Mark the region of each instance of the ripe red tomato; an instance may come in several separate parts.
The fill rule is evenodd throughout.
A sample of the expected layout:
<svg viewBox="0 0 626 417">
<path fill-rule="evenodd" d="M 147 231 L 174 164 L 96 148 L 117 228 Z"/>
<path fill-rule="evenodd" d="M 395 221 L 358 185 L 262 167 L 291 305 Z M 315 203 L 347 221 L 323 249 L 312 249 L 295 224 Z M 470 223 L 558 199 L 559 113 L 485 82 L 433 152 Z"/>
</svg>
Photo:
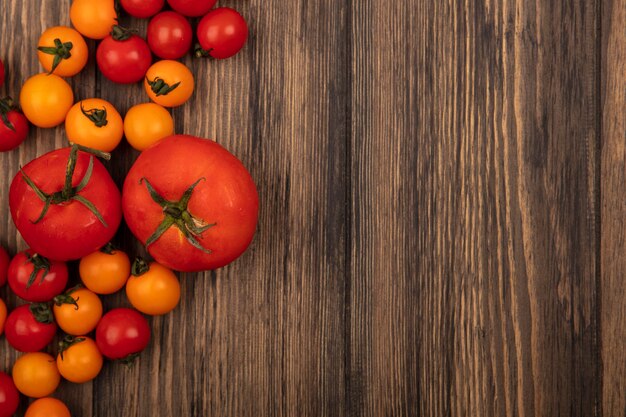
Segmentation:
<svg viewBox="0 0 626 417">
<path fill-rule="evenodd" d="M 8 277 L 8 282 L 10 287 L 15 294 L 26 301 L 35 302 L 47 302 L 63 292 L 67 284 L 68 278 L 68 270 L 67 266 L 64 262 L 56 261 L 51 261 L 35 253 L 31 250 L 26 250 L 17 254 L 12 260 L 9 266 Z"/>
<path fill-rule="evenodd" d="M 96 329 L 96 343 L 98 348 L 103 355 L 110 359 L 127 359 L 131 360 L 140 352 L 146 348 L 150 340 L 151 331 L 147 321 L 142 315 L 135 310 L 127 308 L 117 308 L 111 310 L 102 317 Z"/>
<path fill-rule="evenodd" d="M 26 138 L 29 132 L 29 126 L 27 118 L 17 108 L 10 97 L 5 98 L 0 100 L 0 152 L 8 151 L 13 149 L 20 145 Z"/>
<path fill-rule="evenodd" d="M 151 64 L 152 58 L 150 50 L 145 40 L 130 31 L 119 26 L 114 26 L 112 34 L 106 37 L 100 44 L 97 49 L 96 58 L 99 69 L 110 80 L 117 83 L 134 83 L 142 80 Z"/>
<path fill-rule="evenodd" d="M 1 88 L 4 82 L 5 74 L 5 70 L 4 65 L 2 60 L 0 58 L 0 86 Z"/>
<path fill-rule="evenodd" d="M 175 135 L 164 139 L 142 152 L 128 173 L 123 187 L 123 209 L 126 222 L 133 233 L 147 248 L 156 261 L 172 269 L 183 271 L 196 271 L 219 268 L 231 262 L 241 255 L 250 244 L 256 229 L 258 210 L 258 197 L 255 185 L 249 173 L 238 159 L 214 141 L 183 135 Z"/>
<path fill-rule="evenodd" d="M 148 26 L 147 35 L 147 41 L 152 52 L 157 56 L 164 59 L 177 59 L 182 57 L 190 50 L 193 36 L 191 25 L 185 17 L 177 13 L 170 11 L 164 11 L 152 18 Z"/>
<path fill-rule="evenodd" d="M 62 261 L 78 259 L 97 250 L 111 240 L 118 228 L 121 221 L 121 197 L 118 189 L 104 166 L 92 155 L 79 150 L 77 144 L 70 147 L 50 152 L 32 161 L 20 170 L 11 183 L 9 194 L 9 204 L 13 220 L 18 230 L 33 251 L 47 258 Z M 65 174 L 69 169 L 70 175 Z"/>
<path fill-rule="evenodd" d="M 168 4 L 177 12 L 183 15 L 191 17 L 196 17 L 201 16 L 205 14 L 213 7 L 217 0 L 168 0 Z"/>
<path fill-rule="evenodd" d="M 8 268 L 10 263 L 10 259 L 9 255 L 5 249 L 3 248 L 5 247 L 0 246 L 0 287 L 1 287 L 6 283 L 7 279 Z"/>
<path fill-rule="evenodd" d="M 147 18 L 154 15 L 160 11 L 164 7 L 165 0 L 120 0 L 120 3 L 123 9 L 130 15 L 134 17 L 141 18 Z"/>
<path fill-rule="evenodd" d="M 53 320 L 53 315 L 49 308 L 46 304 L 28 304 L 17 307 L 8 315 L 5 325 L 5 336 L 10 345 L 20 352 L 35 352 L 44 349 L 47 345 L 51 343 L 56 333 L 57 327 Z"/>
<path fill-rule="evenodd" d="M 224 59 L 233 56 L 245 45 L 248 35 L 248 28 L 245 20 L 238 12 L 233 9 L 226 7 L 221 7 L 212 11 L 202 18 L 197 28 L 197 37 L 202 50 L 196 50 L 196 56 L 209 56 L 219 59 Z"/>
<path fill-rule="evenodd" d="M 19 406 L 19 394 L 12 378 L 5 373 L 0 371 L 0 417 L 11 417 L 17 410 Z"/>
</svg>

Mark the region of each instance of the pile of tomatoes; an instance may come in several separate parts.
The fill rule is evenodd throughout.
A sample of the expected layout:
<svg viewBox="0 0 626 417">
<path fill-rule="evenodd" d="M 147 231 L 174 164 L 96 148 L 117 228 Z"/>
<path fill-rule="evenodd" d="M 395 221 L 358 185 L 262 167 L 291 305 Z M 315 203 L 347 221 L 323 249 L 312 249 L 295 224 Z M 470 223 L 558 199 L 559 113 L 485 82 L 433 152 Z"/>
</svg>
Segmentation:
<svg viewBox="0 0 626 417">
<path fill-rule="evenodd" d="M 145 40 L 132 30 L 117 25 L 119 12 L 113 0 L 74 0 L 69 13 L 73 28 L 61 26 L 49 28 L 40 37 L 36 51 L 44 72 L 27 78 L 19 95 L 19 106 L 10 97 L 0 100 L 0 151 L 11 151 L 27 138 L 31 124 L 42 129 L 63 125 L 70 145 L 39 156 L 15 172 L 9 191 L 9 207 L 14 225 L 30 248 L 11 257 L 0 245 L 0 288 L 7 283 L 13 293 L 26 302 L 10 311 L 0 298 L 0 333 L 14 349 L 23 353 L 12 366 L 12 376 L 0 371 L 0 417 L 12 416 L 18 408 L 21 394 L 36 399 L 27 410 L 26 417 L 69 417 L 69 409 L 60 401 L 51 397 L 63 378 L 73 383 L 84 383 L 97 377 L 106 359 L 131 363 L 149 344 L 151 331 L 145 315 L 163 315 L 175 309 L 182 295 L 175 271 L 198 271 L 223 267 L 238 258 L 250 245 L 256 229 L 258 214 L 258 193 L 248 170 L 236 157 L 212 140 L 177 134 L 168 108 L 182 105 L 193 95 L 195 79 L 191 70 L 178 60 L 192 50 L 193 32 L 189 17 L 197 18 L 195 56 L 222 59 L 235 55 L 246 44 L 248 25 L 239 13 L 227 7 L 213 8 L 217 0 L 166 0 L 171 10 L 163 11 L 165 0 L 122 0 L 118 2 L 127 14 L 139 18 L 151 18 Z M 97 97 L 81 98 L 77 103 L 71 88 L 64 78 L 76 75 L 86 67 L 89 47 L 84 37 L 99 40 L 96 53 L 97 66 L 104 76 L 119 84 L 142 82 L 147 100 L 134 106 L 122 117 L 113 104 Z M 121 193 L 100 159 L 108 159 L 123 138 L 141 153 L 126 176 Z M 154 260 L 134 259 L 111 243 L 123 220 Z M 132 308 L 115 308 L 105 313 L 100 297 L 124 290 Z M 0 88 L 4 82 L 5 68 L 0 59 Z M 72 286 L 74 268 L 81 282 Z"/>
</svg>

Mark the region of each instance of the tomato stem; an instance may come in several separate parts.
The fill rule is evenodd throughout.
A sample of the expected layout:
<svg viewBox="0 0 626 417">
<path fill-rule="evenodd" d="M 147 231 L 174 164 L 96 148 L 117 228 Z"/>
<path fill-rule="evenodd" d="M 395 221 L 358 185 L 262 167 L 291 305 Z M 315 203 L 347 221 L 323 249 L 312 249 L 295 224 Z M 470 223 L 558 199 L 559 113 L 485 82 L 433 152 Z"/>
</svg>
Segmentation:
<svg viewBox="0 0 626 417">
<path fill-rule="evenodd" d="M 133 368 L 132 367 L 134 364 L 136 359 L 139 357 L 139 353 L 134 353 L 130 354 L 124 358 L 120 359 L 120 362 L 129 368 Z"/>
<path fill-rule="evenodd" d="M 117 41 L 124 41 L 130 38 L 133 34 L 137 33 L 137 31 L 133 29 L 126 28 L 119 25 L 114 25 L 110 34 L 113 39 Z"/>
<path fill-rule="evenodd" d="M 9 96 L 0 99 L 0 117 L 5 126 L 11 130 L 16 131 L 15 127 L 12 123 L 8 118 L 8 113 L 13 110 L 16 110 L 17 107 L 14 104 L 13 99 Z"/>
<path fill-rule="evenodd" d="M 131 270 L 131 274 L 136 277 L 140 276 L 144 274 L 150 270 L 150 268 L 149 263 L 139 256 L 137 256 L 132 265 Z"/>
<path fill-rule="evenodd" d="M 48 303 L 34 303 L 29 306 L 29 309 L 35 320 L 39 322 L 44 324 L 48 324 L 53 323 L 54 319 L 53 313 Z"/>
<path fill-rule="evenodd" d="M 70 295 L 82 286 L 78 285 L 71 288 L 64 293 L 57 296 L 53 298 L 53 302 L 58 306 L 65 304 L 70 304 L 75 306 L 75 310 L 79 310 L 78 302 L 80 297 L 74 298 Z"/>
<path fill-rule="evenodd" d="M 58 66 L 64 59 L 68 59 L 72 56 L 70 52 L 72 50 L 73 46 L 72 42 L 67 42 L 63 43 L 58 37 L 54 41 L 54 47 L 44 46 L 38 47 L 37 49 L 45 54 L 54 55 L 53 64 L 51 69 L 48 74 L 52 74 Z"/>
<path fill-rule="evenodd" d="M 48 259 L 38 254 L 31 255 L 31 254 L 27 252 L 27 263 L 31 263 L 33 266 L 33 270 L 30 275 L 26 287 L 27 290 L 33 284 L 39 272 L 44 271 L 38 285 L 40 285 L 44 282 L 45 278 L 49 272 L 50 268 L 50 263 Z"/>
<path fill-rule="evenodd" d="M 181 82 L 178 82 L 170 86 L 164 80 L 159 77 L 155 77 L 155 79 L 151 81 L 146 77 L 146 82 L 150 85 L 151 89 L 157 96 L 166 95 L 177 88 Z"/>
<path fill-rule="evenodd" d="M 96 127 L 100 128 L 105 126 L 108 124 L 107 115 L 107 111 L 105 107 L 101 109 L 94 108 L 86 110 L 84 109 L 82 100 L 80 104 L 81 111 L 83 115 L 93 122 Z"/>
<path fill-rule="evenodd" d="M 112 255 L 117 249 L 117 248 L 112 242 L 108 242 L 106 245 L 101 248 L 100 247 L 100 252 L 110 255 Z"/>
<path fill-rule="evenodd" d="M 58 343 L 58 352 L 61 358 L 61 360 L 64 360 L 63 355 L 64 352 L 71 347 L 71 346 L 84 341 L 86 337 L 76 337 L 69 335 L 65 335 Z"/>
<path fill-rule="evenodd" d="M 199 43 L 196 43 L 194 49 L 194 56 L 197 58 L 212 58 L 211 52 L 212 52 L 214 48 L 211 48 L 207 50 L 203 49 Z"/>
</svg>

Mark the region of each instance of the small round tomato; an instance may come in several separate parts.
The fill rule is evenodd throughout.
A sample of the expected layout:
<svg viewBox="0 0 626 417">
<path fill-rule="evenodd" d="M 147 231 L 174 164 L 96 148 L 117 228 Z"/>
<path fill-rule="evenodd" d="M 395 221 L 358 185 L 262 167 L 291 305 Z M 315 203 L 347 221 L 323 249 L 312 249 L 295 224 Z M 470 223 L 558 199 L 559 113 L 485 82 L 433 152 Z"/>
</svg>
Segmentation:
<svg viewBox="0 0 626 417">
<path fill-rule="evenodd" d="M 57 366 L 60 373 L 66 380 L 76 383 L 83 383 L 92 380 L 99 374 L 103 364 L 103 358 L 95 343 L 91 338 L 84 336 L 76 337 L 68 336 L 59 343 L 59 352 L 57 356 Z"/>
<path fill-rule="evenodd" d="M 36 126 L 44 128 L 55 127 L 63 122 L 67 113 L 71 107 L 74 99 L 72 90 L 68 83 L 58 76 L 53 74 L 49 75 L 45 73 L 42 73 L 29 78 L 23 85 L 20 95 L 20 104 L 27 119 Z"/>
<path fill-rule="evenodd" d="M 10 262 L 10 258 L 8 253 L 7 252 L 4 248 L 5 247 L 0 246 L 0 287 L 2 287 L 7 281 L 7 275 Z"/>
<path fill-rule="evenodd" d="M 142 151 L 163 138 L 169 136 L 174 133 L 174 124 L 172 116 L 166 109 L 159 105 L 154 103 L 143 103 L 131 107 L 126 114 L 124 121 L 124 130 L 125 136 L 130 145 L 137 150 Z"/>
<path fill-rule="evenodd" d="M 23 394 L 29 397 L 36 398 L 46 397 L 54 392 L 60 383 L 60 375 L 54 358 L 50 354 L 39 352 L 34 352 L 30 353 L 26 353 L 16 360 L 12 370 L 13 380 L 17 389 Z"/>
<path fill-rule="evenodd" d="M 164 6 L 165 0 L 120 0 L 120 3 L 123 9 L 130 15 L 134 17 L 141 18 L 147 18 L 152 16 L 159 12 Z"/>
<path fill-rule="evenodd" d="M 82 258 L 79 264 L 79 274 L 84 285 L 90 290 L 97 294 L 111 294 L 116 292 L 123 288 L 129 276 L 131 267 L 129 258 L 125 252 L 107 247 L 102 250 L 94 252 Z"/>
<path fill-rule="evenodd" d="M 4 327 L 7 316 L 7 308 L 5 303 L 1 298 L 0 301 L 0 335 L 2 335 L 4 330 Z"/>
<path fill-rule="evenodd" d="M 8 151 L 13 149 L 20 145 L 26 138 L 29 132 L 29 126 L 28 121 L 22 112 L 13 104 L 13 100 L 9 97 L 0 100 L 0 152 Z"/>
<path fill-rule="evenodd" d="M 170 11 L 166 11 L 160 13 L 152 18 L 148 26 L 147 35 L 147 41 L 150 48 L 155 55 L 164 59 L 177 59 L 182 57 L 190 50 L 193 36 L 192 28 L 188 20 L 183 16 L 175 12 Z"/>
<path fill-rule="evenodd" d="M 113 26 L 117 24 L 117 16 L 114 4 L 114 0 L 73 0 L 70 10 L 70 18 L 73 26 L 83 35 L 92 39 L 104 39 L 111 31 Z"/>
<path fill-rule="evenodd" d="M 183 64 L 177 61 L 169 60 L 163 60 L 155 63 L 148 70 L 144 82 L 144 87 L 151 100 L 160 105 L 166 107 L 174 107 L 179 106 L 186 102 L 192 95 L 194 88 L 194 79 L 190 70 Z"/>
<path fill-rule="evenodd" d="M 202 49 L 196 51 L 196 56 L 209 56 L 219 59 L 224 59 L 232 56 L 242 49 L 246 42 L 248 35 L 248 28 L 245 20 L 236 10 L 226 7 L 221 7 L 212 11 L 202 18 L 197 28 L 197 33 L 198 41 Z"/>
<path fill-rule="evenodd" d="M 5 75 L 5 70 L 3 61 L 0 58 L 0 86 L 1 88 L 4 83 Z"/>
<path fill-rule="evenodd" d="M 12 260 L 9 266 L 8 277 L 9 285 L 13 292 L 21 298 L 27 301 L 34 302 L 46 302 L 51 300 L 56 296 L 62 293 L 66 286 L 68 281 L 68 269 L 65 262 L 56 261 L 52 261 L 35 253 L 30 249 L 18 253 Z"/>
<path fill-rule="evenodd" d="M 150 328 L 146 319 L 139 313 L 135 310 L 126 308 L 116 308 L 105 314 L 98 325 L 96 331 L 96 343 L 101 353 L 108 358 L 113 360 L 120 359 L 131 359 L 146 348 L 150 340 Z"/>
<path fill-rule="evenodd" d="M 86 43 L 80 33 L 73 29 L 65 26 L 58 26 L 47 29 L 41 36 L 38 43 L 38 59 L 45 70 L 49 73 L 53 73 L 63 77 L 69 77 L 75 75 L 81 71 L 87 63 L 88 57 L 88 48 Z"/>
<path fill-rule="evenodd" d="M 77 336 L 87 334 L 92 331 L 96 327 L 102 316 L 103 309 L 101 301 L 95 293 L 87 289 L 81 288 L 70 289 L 70 290 L 63 295 L 55 297 L 55 304 L 53 308 L 54 316 L 57 323 L 62 330 L 70 335 Z"/>
<path fill-rule="evenodd" d="M 0 417 L 11 417 L 17 410 L 19 406 L 19 393 L 11 377 L 5 373 L 0 371 Z"/>
<path fill-rule="evenodd" d="M 61 401 L 57 399 L 49 397 L 38 399 L 31 403 L 23 417 L 71 417 L 68 407 Z"/>
<path fill-rule="evenodd" d="M 123 136 L 123 123 L 122 118 L 113 105 L 107 101 L 96 98 L 92 98 L 83 100 L 75 104 L 69 111 L 65 120 L 65 126 L 66 132 L 69 142 L 81 145 L 106 152 L 111 152 L 120 142 Z"/>
<path fill-rule="evenodd" d="M 53 321 L 52 313 L 46 304 L 32 304 L 30 305 L 23 305 L 13 309 L 7 318 L 5 326 L 6 331 L 5 334 L 7 340 L 12 347 L 21 352 L 34 352 L 42 350 L 53 340 L 57 328 Z"/>
<path fill-rule="evenodd" d="M 98 66 L 103 75 L 113 82 L 120 83 L 133 83 L 141 81 L 144 77 L 152 61 L 152 56 L 149 47 L 144 39 L 134 34 L 129 30 L 116 25 L 113 29 L 111 35 L 106 37 L 100 44 L 97 49 L 96 58 Z"/>
<path fill-rule="evenodd" d="M 205 14 L 213 7 L 217 0 L 167 0 L 172 9 L 183 15 L 191 17 L 196 17 L 201 16 Z"/>
<path fill-rule="evenodd" d="M 133 264 L 132 273 L 126 284 L 126 293 L 130 302 L 136 309 L 145 314 L 152 315 L 162 315 L 171 311 L 178 305 L 180 298 L 180 284 L 175 274 L 169 269 L 158 263 L 154 262 L 149 264 L 142 259 L 138 257 Z"/>
</svg>

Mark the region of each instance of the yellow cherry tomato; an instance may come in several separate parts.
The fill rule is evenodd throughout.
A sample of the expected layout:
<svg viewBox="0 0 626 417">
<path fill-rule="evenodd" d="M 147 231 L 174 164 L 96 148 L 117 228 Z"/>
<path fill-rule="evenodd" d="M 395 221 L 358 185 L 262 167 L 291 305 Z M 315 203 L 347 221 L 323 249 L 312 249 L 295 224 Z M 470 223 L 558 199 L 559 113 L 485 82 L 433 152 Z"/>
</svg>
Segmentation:
<svg viewBox="0 0 626 417">
<path fill-rule="evenodd" d="M 144 150 L 165 137 L 172 135 L 174 132 L 174 123 L 172 117 L 168 111 L 160 105 L 153 103 L 145 103 L 136 105 L 130 108 L 125 116 L 124 123 L 124 133 L 127 140 L 132 147 L 140 151 Z"/>
<path fill-rule="evenodd" d="M 87 63 L 88 55 L 88 48 L 86 43 L 80 33 L 73 29 L 65 26 L 58 26 L 47 29 L 41 36 L 38 43 L 38 57 L 41 64 L 48 73 L 52 73 L 64 77 L 69 77 L 75 75 L 81 71 Z"/>
<path fill-rule="evenodd" d="M 4 329 L 4 325 L 6 320 L 7 314 L 7 309 L 6 305 L 2 299 L 0 299 L 0 335 L 2 335 Z"/>
<path fill-rule="evenodd" d="M 168 268 L 158 263 L 153 262 L 148 265 L 143 259 L 137 258 L 132 269 L 132 274 L 128 280 L 126 286 L 126 294 L 131 304 L 139 311 L 149 315 L 160 315 L 165 314 L 173 310 L 179 302 L 180 298 L 180 284 L 175 274 Z"/>
<path fill-rule="evenodd" d="M 79 264 L 79 274 L 84 285 L 90 290 L 98 294 L 111 294 L 116 292 L 123 288 L 129 276 L 131 267 L 129 258 L 123 251 L 117 250 L 112 250 L 109 252 L 97 251 L 82 258 Z"/>
<path fill-rule="evenodd" d="M 62 352 L 57 355 L 57 366 L 60 373 L 66 380 L 76 383 L 83 383 L 92 380 L 99 374 L 103 364 L 103 358 L 97 347 L 95 342 L 90 338 L 85 336 L 75 337 L 68 336 L 61 343 Z"/>
<path fill-rule="evenodd" d="M 103 310 L 101 301 L 95 293 L 87 289 L 81 288 L 77 289 L 73 289 L 64 294 L 54 298 L 55 305 L 53 309 L 55 320 L 60 328 L 69 335 L 77 336 L 86 334 L 92 331 L 97 325 L 102 315 Z"/>
<path fill-rule="evenodd" d="M 83 100 L 75 104 L 68 112 L 65 121 L 65 126 L 67 137 L 70 142 L 107 152 L 111 152 L 118 145 L 122 138 L 123 134 L 123 122 L 121 116 L 112 104 L 107 101 L 96 98 L 92 98 Z"/>
<path fill-rule="evenodd" d="M 60 383 L 60 375 L 54 358 L 49 354 L 41 352 L 27 353 L 18 358 L 13 367 L 12 375 L 16 388 L 23 394 L 29 397 L 35 398 L 39 398 L 47 396 L 53 393 Z"/>
<path fill-rule="evenodd" d="M 68 408 L 61 400 L 49 397 L 41 398 L 31 403 L 23 417 L 72 417 Z"/>
<path fill-rule="evenodd" d="M 144 87 L 150 99 L 161 106 L 170 107 L 180 106 L 190 98 L 194 89 L 194 79 L 190 70 L 183 64 L 177 61 L 169 60 L 161 60 L 152 65 L 148 70 L 144 82 Z"/>
<path fill-rule="evenodd" d="M 92 39 L 104 39 L 111 31 L 113 26 L 117 24 L 117 15 L 115 11 L 114 0 L 74 0 L 70 9 L 70 19 L 74 27 L 83 35 Z"/>
<path fill-rule="evenodd" d="M 20 95 L 20 104 L 24 114 L 30 122 L 36 126 L 44 128 L 54 127 L 62 123 L 73 103 L 73 93 L 69 84 L 58 75 L 42 73 L 29 78 L 22 87 Z"/>
</svg>

